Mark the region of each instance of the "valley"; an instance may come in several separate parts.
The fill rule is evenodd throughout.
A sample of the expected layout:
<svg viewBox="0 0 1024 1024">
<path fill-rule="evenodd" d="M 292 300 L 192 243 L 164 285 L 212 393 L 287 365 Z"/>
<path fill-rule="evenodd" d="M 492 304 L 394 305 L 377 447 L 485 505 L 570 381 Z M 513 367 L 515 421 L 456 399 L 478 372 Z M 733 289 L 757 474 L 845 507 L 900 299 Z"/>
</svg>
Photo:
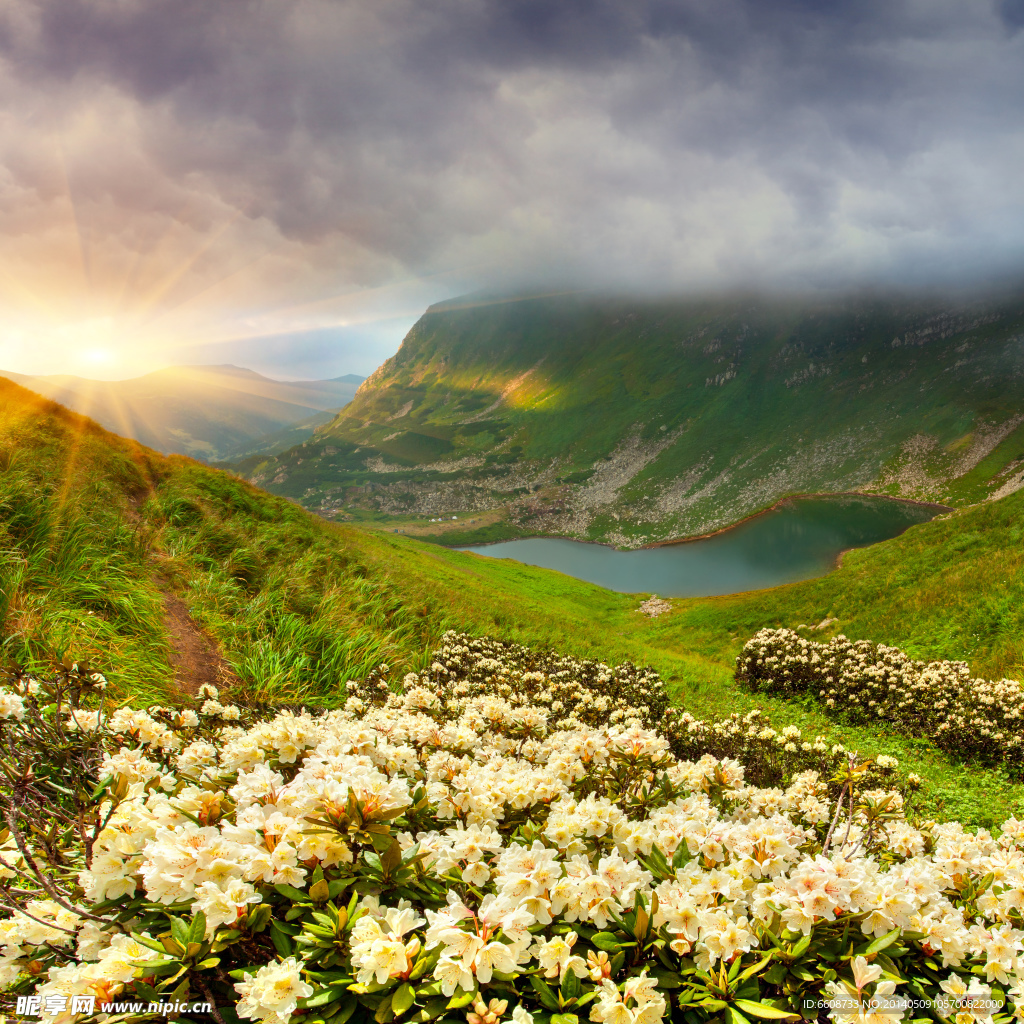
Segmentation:
<svg viewBox="0 0 1024 1024">
<path fill-rule="evenodd" d="M 827 622 L 825 629 L 803 634 L 822 639 L 838 634 L 892 644 L 919 658 L 963 658 L 985 678 L 1024 675 L 1024 545 L 1020 542 L 1024 490 L 913 526 L 896 538 L 845 554 L 840 568 L 819 578 L 765 590 L 719 597 L 670 599 L 668 612 L 652 618 L 638 610 L 646 595 L 619 594 L 546 569 L 450 550 L 405 535 L 324 520 L 241 480 L 183 457 L 160 455 L 10 383 L 0 382 L 0 652 L 4 660 L 39 671 L 66 658 L 86 662 L 108 675 L 114 693 L 162 703 L 175 700 L 176 646 L 163 609 L 178 600 L 238 681 L 234 691 L 251 699 L 330 706 L 345 699 L 339 681 L 363 677 L 383 661 L 397 674 L 421 669 L 446 630 L 458 629 L 587 657 L 655 666 L 679 706 L 708 719 L 761 706 L 778 722 L 842 738 L 865 753 L 890 753 L 929 781 L 931 806 L 970 821 L 1001 821 L 1024 795 L 1024 788 L 999 770 L 965 766 L 917 739 L 875 726 L 835 725 L 811 703 L 745 693 L 733 680 L 734 662 L 745 641 L 766 626 L 796 629 Z"/>
<path fill-rule="evenodd" d="M 246 368 L 227 365 L 169 367 L 132 380 L 102 381 L 64 375 L 27 376 L 0 370 L 0 375 L 96 420 L 109 430 L 137 440 L 161 452 L 185 454 L 209 462 L 278 453 L 313 436 L 315 428 L 331 421 L 334 414 L 351 400 L 363 378 L 353 375 L 322 381 L 275 381 Z"/>
</svg>

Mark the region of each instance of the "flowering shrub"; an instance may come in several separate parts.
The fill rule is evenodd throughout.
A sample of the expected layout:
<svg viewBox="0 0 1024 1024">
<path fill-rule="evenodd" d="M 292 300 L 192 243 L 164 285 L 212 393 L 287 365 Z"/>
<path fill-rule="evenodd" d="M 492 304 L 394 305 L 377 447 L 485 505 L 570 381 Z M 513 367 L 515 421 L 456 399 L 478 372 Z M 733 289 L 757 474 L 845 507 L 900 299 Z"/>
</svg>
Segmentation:
<svg viewBox="0 0 1024 1024">
<path fill-rule="evenodd" d="M 50 680 L 9 677 L 0 714 L 0 797 L 7 828 L 0 836 L 0 985 L 48 1022 L 143 1017 L 169 1005 L 197 1020 L 193 999 L 209 1003 L 216 1024 L 369 1021 L 546 1024 L 654 1024 L 668 1017 L 686 1024 L 812 1018 L 825 1006 L 836 1021 L 899 1021 L 915 1003 L 963 1024 L 1005 1017 L 1024 1001 L 1019 955 L 1024 947 L 1024 824 L 1008 821 L 998 838 L 951 823 L 910 822 L 901 791 L 884 784 L 896 765 L 861 763 L 844 751 L 828 751 L 833 773 L 803 770 L 784 788 L 751 786 L 739 761 L 698 751 L 701 742 L 779 743 L 749 736 L 754 720 L 707 727 L 663 714 L 665 699 L 655 674 L 628 665 L 615 669 L 449 634 L 429 669 L 389 688 L 382 672 L 350 685 L 345 708 L 318 713 L 286 710 L 265 718 L 224 702 L 208 687 L 193 710 L 109 708 L 101 678 L 73 665 Z M 679 759 L 656 724 L 672 719 L 676 743 L 694 743 L 692 758 Z"/>
<path fill-rule="evenodd" d="M 661 726 L 673 752 L 680 759 L 696 760 L 708 753 L 721 759 L 736 759 L 743 765 L 745 779 L 760 786 L 779 786 L 805 771 L 814 770 L 826 776 L 833 774 L 844 761 L 847 753 L 843 745 L 827 743 L 820 735 L 812 743 L 804 739 L 801 730 L 795 726 L 788 726 L 777 732 L 761 711 L 756 709 L 742 715 L 735 713 L 726 719 L 711 723 L 697 719 L 689 713 L 669 708 Z M 891 771 L 883 771 L 875 765 L 872 770 L 885 775 L 885 783 L 892 784 L 895 780 Z"/>
<path fill-rule="evenodd" d="M 1024 734 L 1024 692 L 1019 681 L 973 679 L 966 663 L 950 661 L 917 662 L 898 649 L 865 641 L 852 642 L 840 634 L 824 644 L 806 640 L 791 630 L 764 629 L 748 641 L 737 660 L 736 678 L 754 691 L 816 695 L 824 705 L 860 721 L 890 721 L 915 735 L 932 737 L 939 747 L 959 756 L 984 762 L 1003 761 L 1019 772 Z"/>
</svg>

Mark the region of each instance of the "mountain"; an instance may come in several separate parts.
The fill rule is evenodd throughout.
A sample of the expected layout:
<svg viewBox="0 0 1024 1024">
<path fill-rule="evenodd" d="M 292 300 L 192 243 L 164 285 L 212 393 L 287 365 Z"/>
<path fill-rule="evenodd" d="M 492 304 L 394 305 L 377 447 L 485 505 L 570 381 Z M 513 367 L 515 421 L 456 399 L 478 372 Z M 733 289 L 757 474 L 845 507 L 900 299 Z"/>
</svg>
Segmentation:
<svg viewBox="0 0 1024 1024">
<path fill-rule="evenodd" d="M 67 657 L 106 673 L 115 704 L 130 694 L 136 703 L 178 704 L 181 692 L 210 677 L 229 687 L 230 697 L 337 705 L 348 695 L 343 683 L 386 661 L 393 675 L 421 669 L 446 629 L 465 630 L 604 661 L 649 664 L 663 675 L 675 700 L 702 718 L 765 705 L 778 729 L 790 723 L 860 750 L 866 757 L 889 754 L 930 782 L 920 804 L 987 826 L 1008 817 L 1024 788 L 993 772 L 956 764 L 916 739 L 865 726 L 836 725 L 811 707 L 743 693 L 733 680 L 733 663 L 744 641 L 760 628 L 838 619 L 831 631 L 905 647 L 918 657 L 968 657 L 977 673 L 1020 675 L 1024 618 L 1024 547 L 1020 544 L 1024 490 L 913 527 L 896 539 L 847 554 L 840 569 L 820 579 L 753 593 L 669 602 L 672 612 L 653 620 L 637 611 L 641 595 L 617 594 L 551 571 L 325 521 L 236 477 L 178 456 L 165 457 L 12 383 L 0 379 L 0 663 L 42 673 Z"/>
<path fill-rule="evenodd" d="M 321 413 L 340 409 L 350 401 L 363 378 L 351 374 L 331 380 L 287 382 L 275 381 L 248 369 L 227 365 L 171 367 L 125 381 L 98 381 L 67 375 L 28 376 L 0 371 L 4 377 L 90 417 L 114 432 L 133 438 L 162 452 L 187 454 L 208 461 L 283 450 L 311 436 L 315 427 L 330 419 Z"/>
<path fill-rule="evenodd" d="M 250 459 L 239 467 L 252 481 L 315 509 L 360 508 L 402 516 L 501 509 L 506 534 L 557 534 L 633 547 L 667 538 L 698 535 L 723 527 L 790 494 L 861 490 L 960 505 L 1008 492 L 1024 484 L 1024 296 L 964 302 L 868 297 L 831 301 L 771 301 L 754 297 L 702 301 L 604 300 L 581 297 L 451 302 L 430 308 L 407 335 L 399 351 L 362 384 L 353 402 L 314 437 L 272 459 Z"/>
<path fill-rule="evenodd" d="M 316 429 L 332 422 L 336 414 L 330 409 L 314 414 L 308 418 L 277 431 L 245 442 L 239 446 L 224 453 L 219 461 L 229 467 L 235 462 L 245 460 L 256 456 L 265 457 L 277 454 L 300 444 L 314 434 Z"/>
</svg>

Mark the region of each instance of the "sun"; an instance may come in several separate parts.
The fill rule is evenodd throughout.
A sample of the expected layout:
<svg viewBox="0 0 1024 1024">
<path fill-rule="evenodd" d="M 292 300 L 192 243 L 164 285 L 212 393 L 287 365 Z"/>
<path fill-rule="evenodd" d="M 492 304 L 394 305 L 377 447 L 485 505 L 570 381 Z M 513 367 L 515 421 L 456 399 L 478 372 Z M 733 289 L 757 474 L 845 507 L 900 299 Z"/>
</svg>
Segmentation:
<svg viewBox="0 0 1024 1024">
<path fill-rule="evenodd" d="M 104 365 L 112 363 L 115 359 L 115 355 L 113 351 L 107 348 L 96 348 L 86 350 L 82 352 L 82 358 L 85 362 L 96 365 Z"/>
</svg>

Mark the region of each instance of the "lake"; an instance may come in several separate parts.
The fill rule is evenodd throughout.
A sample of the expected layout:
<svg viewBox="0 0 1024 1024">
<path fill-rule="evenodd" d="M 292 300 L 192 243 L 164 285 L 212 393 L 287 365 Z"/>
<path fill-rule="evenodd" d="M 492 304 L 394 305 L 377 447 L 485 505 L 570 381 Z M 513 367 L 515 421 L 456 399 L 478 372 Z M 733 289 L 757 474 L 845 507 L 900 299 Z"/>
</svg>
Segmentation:
<svg viewBox="0 0 1024 1024">
<path fill-rule="evenodd" d="M 711 596 L 765 588 L 824 575 L 833 568 L 840 552 L 891 538 L 913 525 L 933 519 L 943 509 L 884 498 L 846 495 L 795 499 L 714 536 L 700 540 L 632 551 L 621 551 L 602 545 L 555 538 L 533 538 L 462 548 L 489 557 L 514 559 L 527 564 L 549 568 L 621 592 L 655 593 L 662 597 Z"/>
</svg>

